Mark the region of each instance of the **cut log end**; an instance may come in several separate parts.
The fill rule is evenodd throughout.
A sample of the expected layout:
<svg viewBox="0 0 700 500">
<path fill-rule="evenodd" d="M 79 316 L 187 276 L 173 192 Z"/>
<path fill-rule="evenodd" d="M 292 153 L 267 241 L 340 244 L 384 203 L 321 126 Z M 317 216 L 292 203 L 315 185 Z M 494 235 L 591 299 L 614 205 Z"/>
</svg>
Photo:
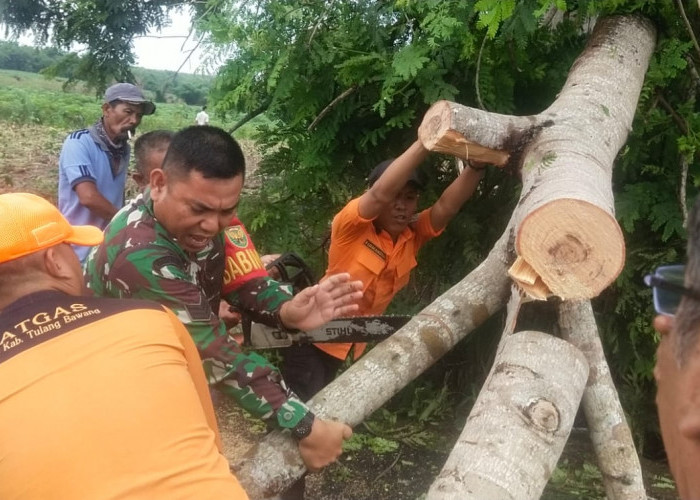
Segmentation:
<svg viewBox="0 0 700 500">
<path fill-rule="evenodd" d="M 435 152 L 449 154 L 465 160 L 471 160 L 503 167 L 509 159 L 509 152 L 500 150 L 492 149 L 466 139 L 462 133 L 454 128 L 453 112 L 451 104 L 447 101 L 438 101 L 426 113 L 418 131 L 418 136 L 426 149 Z"/>
<path fill-rule="evenodd" d="M 451 129 L 452 122 L 451 117 L 451 106 L 448 101 L 442 100 L 433 104 L 425 114 L 418 131 L 418 135 L 423 144 L 427 149 L 432 150 L 435 145 L 446 132 Z"/>
<path fill-rule="evenodd" d="M 622 233 L 614 217 L 600 208 L 585 201 L 570 199 L 559 199 L 546 204 L 529 214 L 521 223 L 516 240 L 516 251 L 551 293 L 564 299 L 589 299 L 595 297 L 619 275 L 624 264 L 625 248 Z M 527 286 L 533 287 L 538 282 L 531 283 L 532 277 L 530 272 L 521 273 L 527 279 L 518 282 L 527 292 Z"/>
</svg>

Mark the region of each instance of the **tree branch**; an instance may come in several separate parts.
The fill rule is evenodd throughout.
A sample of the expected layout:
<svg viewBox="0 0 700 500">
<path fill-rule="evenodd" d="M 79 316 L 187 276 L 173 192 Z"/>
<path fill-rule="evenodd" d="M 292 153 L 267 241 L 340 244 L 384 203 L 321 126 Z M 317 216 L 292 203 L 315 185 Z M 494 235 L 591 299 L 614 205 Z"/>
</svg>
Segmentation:
<svg viewBox="0 0 700 500">
<path fill-rule="evenodd" d="M 229 130 L 229 134 L 233 134 L 235 131 L 246 123 L 267 110 L 271 102 L 271 98 L 266 101 L 257 108 L 251 111 L 246 114 Z"/>
<path fill-rule="evenodd" d="M 402 452 L 399 452 L 393 462 L 385 469 L 379 474 L 375 477 L 375 482 L 380 478 L 383 476 L 393 468 L 396 464 L 401 456 Z"/>
<path fill-rule="evenodd" d="M 685 155 L 681 155 L 680 161 L 681 173 L 681 180 L 679 190 L 679 202 L 681 210 L 682 216 L 682 223 L 684 228 L 687 228 L 688 215 L 688 211 L 686 201 L 686 190 L 688 171 L 689 163 Z"/>
<path fill-rule="evenodd" d="M 696 87 L 700 88 L 700 75 L 694 63 L 694 60 L 688 55 L 686 55 L 686 59 L 691 76 L 696 86 Z"/>
<path fill-rule="evenodd" d="M 686 28 L 693 43 L 695 50 L 700 58 L 700 46 L 695 36 L 691 25 L 686 15 L 685 10 L 682 3 L 682 0 L 677 0 L 677 4 L 680 12 L 685 24 Z"/>
<path fill-rule="evenodd" d="M 312 131 L 321 120 L 341 101 L 350 95 L 357 89 L 357 85 L 353 85 L 338 96 L 326 106 L 312 122 L 307 129 L 308 132 Z"/>
<path fill-rule="evenodd" d="M 188 35 L 136 35 L 132 38 L 152 38 L 159 39 L 182 38 L 186 39 L 190 36 Z"/>
<path fill-rule="evenodd" d="M 682 215 L 683 227 L 687 229 L 688 211 L 686 199 L 687 179 L 689 166 L 689 162 L 687 156 L 681 153 L 680 158 L 680 166 L 681 174 L 679 190 L 679 202 Z M 691 86 L 688 91 L 688 102 L 694 102 L 696 97 L 696 86 Z M 691 73 L 695 69 L 694 65 L 691 65 Z M 692 59 L 688 57 L 688 58 L 692 64 Z M 697 71 L 695 71 L 695 76 L 697 76 Z"/>
<path fill-rule="evenodd" d="M 475 80 L 475 86 L 477 102 L 480 109 L 484 110 L 486 109 L 482 101 L 480 93 L 479 83 L 479 79 L 481 60 L 482 54 L 488 34 L 487 32 L 484 36 L 478 55 L 476 71 Z"/>
<path fill-rule="evenodd" d="M 581 301 L 562 301 L 558 307 L 558 320 L 562 338 L 580 349 L 588 362 L 590 369 L 589 376 L 581 404 L 588 424 L 589 434 L 602 476 L 607 498 L 617 500 L 628 500 L 646 498 L 641 467 L 630 429 L 606 360 L 590 300 Z"/>
<path fill-rule="evenodd" d="M 323 12 L 319 17 L 313 29 L 309 38 L 309 40 L 307 43 L 307 47 L 310 47 L 312 41 L 314 36 L 322 21 L 328 11 L 333 4 L 335 0 L 331 0 L 331 1 L 327 3 L 325 8 Z"/>
<path fill-rule="evenodd" d="M 657 92 L 658 101 L 671 116 L 674 121 L 683 134 L 688 134 L 688 126 L 684 119 L 678 114 L 659 91 Z"/>
<path fill-rule="evenodd" d="M 173 76 L 173 82 L 175 78 L 179 73 L 179 72 L 189 60 L 194 52 L 198 49 L 202 41 L 202 39 L 200 38 L 194 48 L 190 50 L 188 54 L 181 64 L 178 68 Z"/>
</svg>

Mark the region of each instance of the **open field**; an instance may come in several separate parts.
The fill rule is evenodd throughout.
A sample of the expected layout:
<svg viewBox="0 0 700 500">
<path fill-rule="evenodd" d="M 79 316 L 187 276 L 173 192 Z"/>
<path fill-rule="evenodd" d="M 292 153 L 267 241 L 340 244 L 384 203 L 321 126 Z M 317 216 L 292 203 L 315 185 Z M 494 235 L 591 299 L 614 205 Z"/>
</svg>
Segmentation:
<svg viewBox="0 0 700 500">
<path fill-rule="evenodd" d="M 23 125 L 42 125 L 62 129 L 66 132 L 86 127 L 98 119 L 100 115 L 101 98 L 96 96 L 94 91 L 87 91 L 80 85 L 63 90 L 64 79 L 48 79 L 39 74 L 8 70 L 0 70 L 0 121 Z M 178 103 L 156 103 L 157 109 L 155 114 L 144 118 L 139 130 L 144 132 L 156 129 L 176 130 L 194 124 L 194 117 L 201 107 Z M 264 122 L 265 117 L 258 117 L 236 131 L 236 138 L 249 138 L 258 124 Z M 211 125 L 229 129 L 237 121 L 237 117 L 223 119 L 210 112 Z"/>
<path fill-rule="evenodd" d="M 78 86 L 68 91 L 62 89 L 63 81 L 59 79 L 49 80 L 40 75 L 18 71 L 0 70 L 0 192 L 25 191 L 41 195 L 55 203 L 58 177 L 58 159 L 63 140 L 72 131 L 89 126 L 101 116 L 100 108 L 101 100 Z M 157 113 L 143 118 L 137 134 L 157 129 L 177 130 L 193 124 L 199 107 L 173 103 L 157 103 Z M 259 155 L 248 138 L 255 129 L 255 122 L 251 122 L 237 131 L 236 136 L 240 141 L 246 155 L 248 171 L 254 171 L 259 160 Z M 225 128 L 231 127 L 230 121 L 211 116 L 211 124 Z M 130 184 L 128 195 L 135 188 Z"/>
<path fill-rule="evenodd" d="M 46 78 L 38 74 L 14 70 L 0 70 L 0 88 L 15 87 L 20 87 L 26 90 L 33 90 L 55 92 L 64 92 L 63 86 L 66 79 L 58 78 Z M 81 83 L 69 88 L 65 89 L 65 92 L 76 94 L 90 94 Z"/>
</svg>

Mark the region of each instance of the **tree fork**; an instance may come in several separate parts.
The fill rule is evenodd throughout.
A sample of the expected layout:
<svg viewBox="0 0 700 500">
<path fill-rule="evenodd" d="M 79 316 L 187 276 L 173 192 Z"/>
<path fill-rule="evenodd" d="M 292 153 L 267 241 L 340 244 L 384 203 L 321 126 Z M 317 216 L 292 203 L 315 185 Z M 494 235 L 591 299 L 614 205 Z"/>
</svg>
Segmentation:
<svg viewBox="0 0 700 500">
<path fill-rule="evenodd" d="M 575 63 L 559 99 L 540 116 L 545 120 L 534 122 L 538 136 L 527 146 L 522 160 L 523 192 L 507 228 L 486 259 L 470 274 L 433 302 L 394 335 L 377 346 L 331 384 L 313 398 L 309 405 L 319 417 L 339 420 L 355 426 L 381 406 L 491 315 L 503 307 L 509 294 L 508 268 L 515 260 L 514 247 L 553 293 L 563 297 L 590 294 L 595 288 L 583 278 L 595 278 L 605 270 L 609 273 L 595 283 L 608 285 L 619 271 L 624 253 L 618 226 L 612 216 L 611 171 L 614 158 L 627 136 L 644 74 L 654 43 L 654 30 L 649 22 L 637 17 L 615 17 L 600 19 L 587 47 Z M 235 466 L 237 476 L 252 499 L 264 498 L 284 490 L 305 471 L 295 443 L 290 436 L 277 431 L 269 434 Z M 522 227 L 533 224 L 533 211 L 557 218 L 559 213 L 541 209 L 559 198 L 567 202 L 566 226 L 533 232 L 538 238 L 547 242 L 544 258 L 534 259 L 522 242 Z M 577 255 L 600 254 L 602 249 L 583 246 L 583 253 L 570 240 L 576 240 L 582 226 L 585 231 L 578 240 L 588 244 L 586 236 L 605 228 L 591 227 L 592 223 L 606 225 L 608 231 L 612 223 L 615 257 L 602 268 L 590 268 L 577 261 Z M 487 141 L 471 141 L 498 151 L 509 137 Z M 574 293 L 568 294 L 557 279 L 559 275 L 564 285 L 574 283 Z M 594 191 L 583 198 L 579 184 L 584 184 Z M 525 122 L 514 118 L 515 130 L 526 130 Z M 586 220 L 587 213 L 605 215 L 597 221 Z M 479 137 L 478 131 L 459 131 L 477 134 L 464 138 Z M 535 217 L 536 226 L 547 227 Z M 577 119 L 575 113 L 582 113 L 586 119 Z M 586 269 L 582 277 L 579 267 Z M 562 172 L 558 176 L 547 172 Z"/>
<path fill-rule="evenodd" d="M 427 149 L 518 168 L 522 176 L 523 188 L 516 212 L 520 219 L 517 224 L 516 251 L 541 281 L 533 291 L 530 271 L 523 282 L 515 269 L 511 274 L 534 299 L 554 294 L 564 299 L 594 298 L 617 277 L 624 265 L 625 249 L 622 233 L 615 219 L 611 180 L 614 158 L 625 142 L 632 123 L 647 66 L 655 43 L 655 30 L 648 20 L 635 16 L 615 16 L 599 20 L 584 51 L 574 63 L 562 91 L 552 105 L 540 114 L 526 117 L 517 117 L 495 114 L 444 101 L 438 102 L 428 111 L 419 131 L 419 137 Z"/>
</svg>

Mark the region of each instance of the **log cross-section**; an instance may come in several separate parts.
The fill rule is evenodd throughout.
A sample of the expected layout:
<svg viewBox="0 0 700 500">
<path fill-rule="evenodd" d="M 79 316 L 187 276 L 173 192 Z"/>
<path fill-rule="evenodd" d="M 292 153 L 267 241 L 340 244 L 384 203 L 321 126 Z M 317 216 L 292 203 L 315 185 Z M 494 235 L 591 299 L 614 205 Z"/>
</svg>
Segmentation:
<svg viewBox="0 0 700 500">
<path fill-rule="evenodd" d="M 427 112 L 419 130 L 419 136 L 426 148 L 518 169 L 524 183 L 516 213 L 517 219 L 515 248 L 518 255 L 542 281 L 535 286 L 531 273 L 527 272 L 521 287 L 534 298 L 544 298 L 550 294 L 566 299 L 594 298 L 615 279 L 622 270 L 625 254 L 623 235 L 615 218 L 611 181 L 614 159 L 627 139 L 655 39 L 654 28 L 648 20 L 638 17 L 610 17 L 599 20 L 583 54 L 577 59 L 559 96 L 550 107 L 537 115 L 518 117 L 490 113 L 447 101 L 439 101 Z M 511 276 L 519 282 L 519 270 L 511 270 Z"/>
</svg>

